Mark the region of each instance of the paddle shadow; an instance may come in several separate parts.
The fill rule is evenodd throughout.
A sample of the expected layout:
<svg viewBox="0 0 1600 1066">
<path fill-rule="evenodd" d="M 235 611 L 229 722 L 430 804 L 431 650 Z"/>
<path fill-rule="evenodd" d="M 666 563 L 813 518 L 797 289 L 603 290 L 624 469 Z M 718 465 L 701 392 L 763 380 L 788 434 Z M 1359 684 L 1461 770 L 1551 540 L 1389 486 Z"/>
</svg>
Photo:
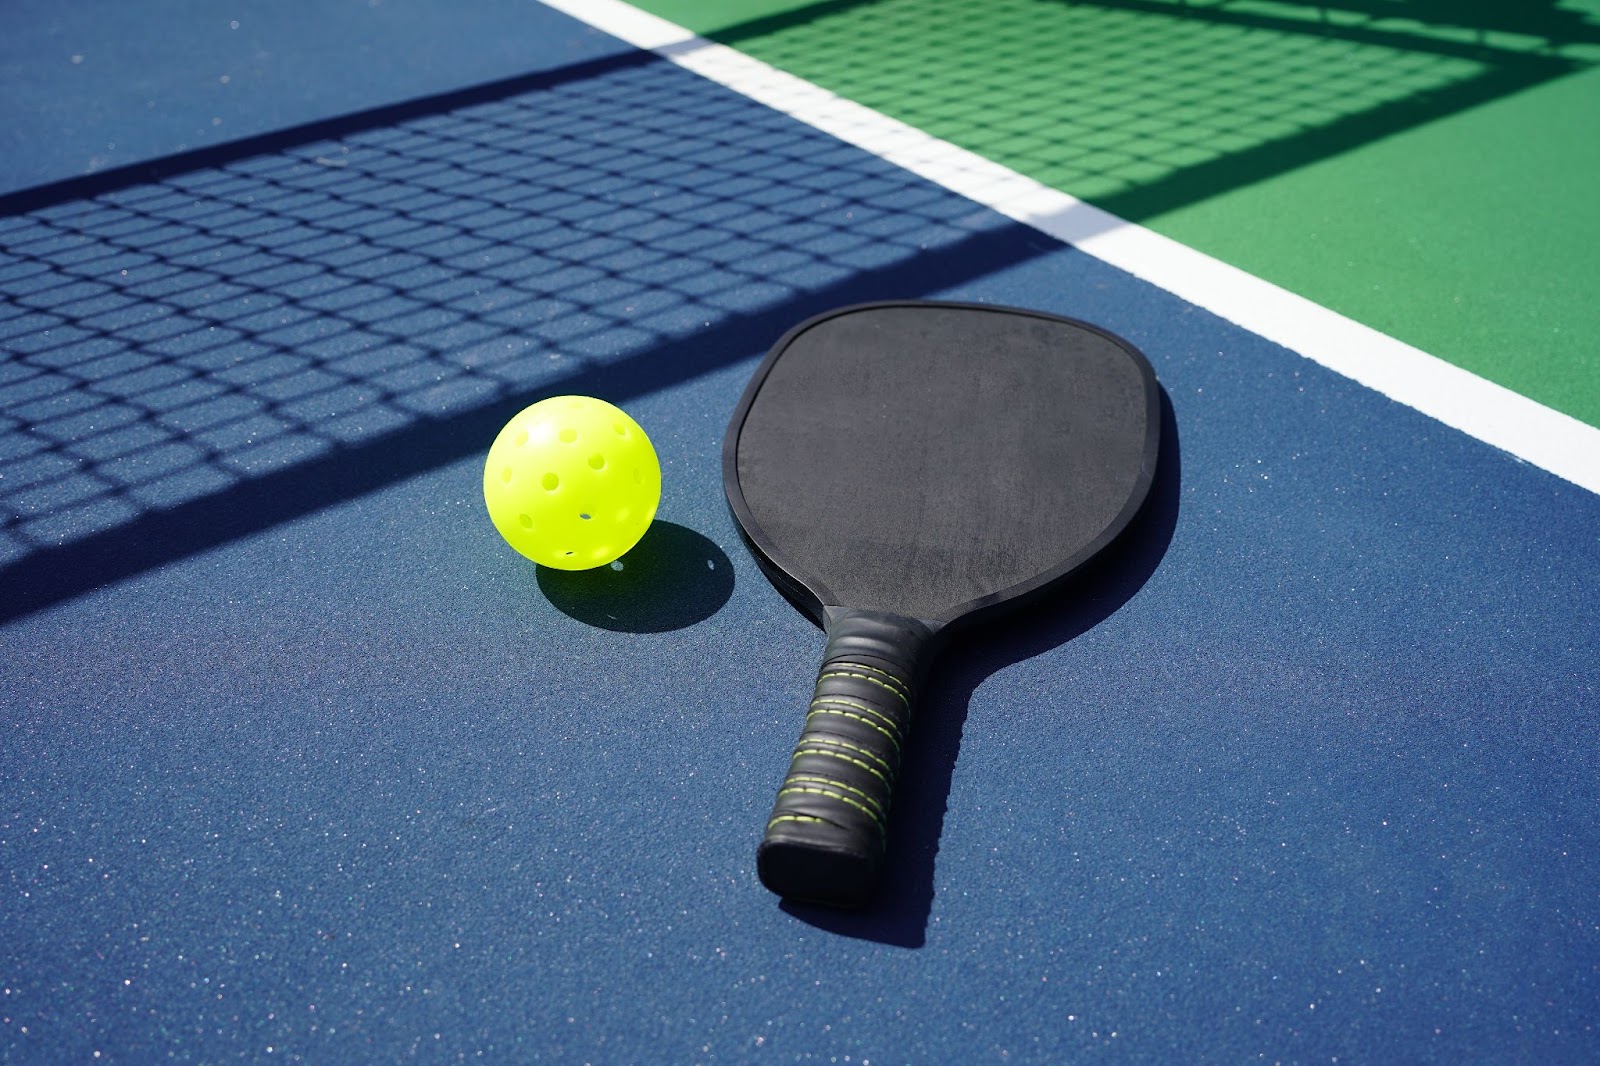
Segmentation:
<svg viewBox="0 0 1600 1066">
<path fill-rule="evenodd" d="M 568 616 L 589 625 L 614 632 L 657 633 L 686 628 L 713 616 L 730 598 L 734 587 L 734 568 L 725 553 L 711 540 L 685 527 L 657 519 L 636 546 L 611 565 L 583 571 L 565 571 L 539 566 L 536 581 L 553 606 Z"/>
<path fill-rule="evenodd" d="M 960 743 L 974 691 L 988 678 L 1010 666 L 1061 646 L 1109 618 L 1141 589 L 1157 569 L 1174 536 L 1180 504 L 1181 468 L 1179 436 L 1171 401 L 1163 389 L 1161 396 L 1162 440 L 1155 479 L 1143 509 L 1121 538 L 1059 591 L 1036 604 L 958 638 L 944 654 L 924 685 L 920 711 L 906 750 L 890 825 L 885 875 L 872 902 L 860 910 L 847 911 L 784 900 L 779 907 L 801 921 L 832 933 L 907 948 L 923 947 L 933 902 L 935 866 Z"/>
</svg>

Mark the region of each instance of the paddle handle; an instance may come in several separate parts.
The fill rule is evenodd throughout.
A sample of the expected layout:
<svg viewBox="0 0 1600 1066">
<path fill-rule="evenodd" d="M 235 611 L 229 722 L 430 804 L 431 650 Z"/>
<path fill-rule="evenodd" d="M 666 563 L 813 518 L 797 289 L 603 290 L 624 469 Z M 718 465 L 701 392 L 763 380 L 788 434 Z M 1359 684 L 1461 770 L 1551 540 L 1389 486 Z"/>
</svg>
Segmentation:
<svg viewBox="0 0 1600 1066">
<path fill-rule="evenodd" d="M 861 906 L 871 897 L 885 862 L 889 809 L 911 721 L 920 666 L 932 634 L 928 625 L 887 613 L 828 608 L 827 645 L 806 720 L 757 852 L 758 875 L 769 889 L 784 897 L 839 906 Z"/>
</svg>

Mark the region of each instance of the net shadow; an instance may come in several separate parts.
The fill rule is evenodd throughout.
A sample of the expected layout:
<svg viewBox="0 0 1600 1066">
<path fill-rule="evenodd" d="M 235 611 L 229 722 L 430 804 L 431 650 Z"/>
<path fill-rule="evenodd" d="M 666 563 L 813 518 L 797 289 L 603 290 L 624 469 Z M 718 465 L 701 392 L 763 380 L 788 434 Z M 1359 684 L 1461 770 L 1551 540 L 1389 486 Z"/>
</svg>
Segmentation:
<svg viewBox="0 0 1600 1066">
<path fill-rule="evenodd" d="M 472 454 L 529 398 L 559 391 L 599 393 L 620 402 L 756 354 L 794 321 L 840 303 L 930 294 L 1059 246 L 900 171 L 641 52 L 383 108 L 0 198 L 0 620 L 19 615 Z M 718 37 L 1134 219 L 1145 218 L 1566 73 L 1588 61 L 1566 53 L 1596 39 L 1591 23 L 1544 2 L 1501 13 L 1491 5 L 1352 0 L 1336 7 L 1278 0 L 1202 4 L 1163 0 L 997 0 L 977 14 L 956 0 L 837 0 L 721 32 Z"/>
<path fill-rule="evenodd" d="M 0 209 L 0 618 L 11 618 L 481 451 L 505 419 L 536 395 L 583 391 L 621 402 L 760 352 L 795 320 L 845 302 L 932 292 L 1058 247 L 890 166 L 644 54 L 418 102 L 8 197 Z"/>
<path fill-rule="evenodd" d="M 1186 16 L 1255 19 L 1285 19 L 1370 28 L 1384 32 L 1487 43 L 1490 34 L 1507 34 L 1529 38 L 1546 50 L 1600 43 L 1600 26 L 1584 13 L 1567 6 L 1560 0 L 1531 0 L 1509 5 L 1500 0 L 1341 0 L 1335 4 L 1313 0 L 1049 0 L 1084 5 L 1141 8 L 1169 14 L 1174 8 Z M 707 32 L 716 39 L 731 44 L 879 4 L 884 0 L 820 0 L 790 10 L 721 26 Z M 1526 47 L 1526 41 L 1514 43 L 1513 47 Z"/>
<path fill-rule="evenodd" d="M 1600 60 L 1600 24 L 1546 0 L 1525 5 L 1429 0 L 1354 0 L 1333 4 L 1280 0 L 1005 0 L 977 6 L 954 0 L 834 0 L 716 30 L 711 37 L 1134 221 L 1143 221 L 1590 67 Z"/>
</svg>

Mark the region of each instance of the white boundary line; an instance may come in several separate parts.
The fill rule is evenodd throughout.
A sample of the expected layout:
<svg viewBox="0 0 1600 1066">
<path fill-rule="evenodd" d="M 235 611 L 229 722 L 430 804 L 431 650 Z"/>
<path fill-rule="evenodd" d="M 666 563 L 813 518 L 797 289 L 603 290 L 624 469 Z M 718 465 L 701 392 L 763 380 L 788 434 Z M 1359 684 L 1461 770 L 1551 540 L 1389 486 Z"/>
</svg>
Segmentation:
<svg viewBox="0 0 1600 1066">
<path fill-rule="evenodd" d="M 545 4 L 639 48 L 655 52 L 674 63 L 1080 249 L 1399 402 L 1590 491 L 1600 494 L 1600 430 L 1181 244 L 1123 220 L 1011 170 L 617 0 L 542 0 Z"/>
</svg>

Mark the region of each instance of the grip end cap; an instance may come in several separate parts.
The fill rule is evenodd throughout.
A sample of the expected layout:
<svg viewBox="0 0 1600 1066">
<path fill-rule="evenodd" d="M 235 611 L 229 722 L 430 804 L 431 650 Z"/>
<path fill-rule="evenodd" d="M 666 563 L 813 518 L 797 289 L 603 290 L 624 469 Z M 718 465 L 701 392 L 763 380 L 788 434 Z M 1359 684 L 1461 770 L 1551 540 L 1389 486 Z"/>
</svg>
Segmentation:
<svg viewBox="0 0 1600 1066">
<path fill-rule="evenodd" d="M 770 830 L 757 851 L 757 871 L 761 881 L 769 890 L 786 899 L 846 908 L 859 908 L 869 902 L 875 891 L 883 864 L 882 855 L 856 850 L 839 850 L 806 839 L 800 826 Z"/>
</svg>

